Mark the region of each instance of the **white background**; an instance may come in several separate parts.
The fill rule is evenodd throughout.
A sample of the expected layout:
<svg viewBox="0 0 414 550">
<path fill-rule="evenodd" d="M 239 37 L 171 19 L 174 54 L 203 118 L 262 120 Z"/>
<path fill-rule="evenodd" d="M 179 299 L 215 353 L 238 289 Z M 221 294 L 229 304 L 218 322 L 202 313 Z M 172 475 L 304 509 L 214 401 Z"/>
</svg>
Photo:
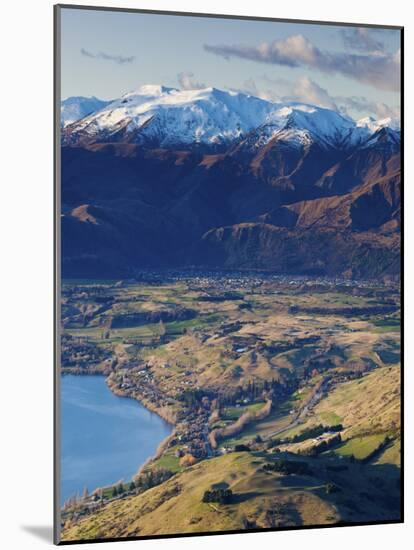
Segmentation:
<svg viewBox="0 0 414 550">
<path fill-rule="evenodd" d="M 52 230 L 53 205 L 52 136 L 52 0 L 7 0 L 1 5 L 0 128 L 1 151 L 0 210 L 1 275 L 0 330 L 1 345 L 0 362 L 1 447 L 0 456 L 0 546 L 8 550 L 51 546 L 52 504 L 52 399 L 53 345 Z M 115 543 L 107 548 L 125 548 L 135 546 L 145 549 L 206 549 L 213 545 L 218 550 L 257 546 L 264 548 L 295 548 L 344 549 L 370 547 L 376 550 L 408 547 L 408 540 L 414 540 L 413 510 L 414 506 L 412 489 L 414 471 L 412 425 L 414 396 L 411 336 L 413 291 L 409 288 L 413 277 L 412 241 L 414 237 L 412 164 L 411 157 L 414 152 L 412 137 L 413 87 L 411 71 L 407 70 L 414 63 L 413 40 L 413 23 L 409 16 L 411 3 L 406 0 L 346 0 L 338 2 L 323 0 L 290 0 L 282 3 L 268 0 L 204 0 L 100 1 L 91 0 L 86 4 L 186 11 L 197 11 L 290 18 L 405 25 L 406 33 L 406 134 L 405 210 L 406 214 L 406 336 L 407 344 L 405 366 L 407 396 L 406 403 L 406 525 L 343 528 L 153 541 Z"/>
</svg>

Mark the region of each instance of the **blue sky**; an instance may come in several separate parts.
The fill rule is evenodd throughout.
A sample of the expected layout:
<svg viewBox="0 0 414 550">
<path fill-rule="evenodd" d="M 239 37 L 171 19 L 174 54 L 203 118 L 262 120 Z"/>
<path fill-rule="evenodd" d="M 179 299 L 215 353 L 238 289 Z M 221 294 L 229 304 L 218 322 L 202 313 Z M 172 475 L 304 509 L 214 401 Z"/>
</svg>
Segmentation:
<svg viewBox="0 0 414 550">
<path fill-rule="evenodd" d="M 115 98 L 144 84 L 162 84 L 179 88 L 193 88 L 211 86 L 223 89 L 235 89 L 273 100 L 299 100 L 343 111 L 356 118 L 371 115 L 380 118 L 387 116 L 399 116 L 400 93 L 399 72 L 400 32 L 396 30 L 258 21 L 195 17 L 188 17 L 62 8 L 62 98 L 75 95 L 94 96 L 104 99 Z"/>
</svg>

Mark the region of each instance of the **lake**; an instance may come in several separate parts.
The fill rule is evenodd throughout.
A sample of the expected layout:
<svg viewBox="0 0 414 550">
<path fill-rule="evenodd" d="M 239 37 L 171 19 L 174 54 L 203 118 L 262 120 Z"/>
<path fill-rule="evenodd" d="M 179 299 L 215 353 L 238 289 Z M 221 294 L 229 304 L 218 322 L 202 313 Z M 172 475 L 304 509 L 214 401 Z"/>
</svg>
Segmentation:
<svg viewBox="0 0 414 550">
<path fill-rule="evenodd" d="M 62 375 L 61 380 L 61 503 L 74 494 L 82 494 L 85 487 L 91 492 L 97 487 L 113 484 L 121 479 L 130 480 L 144 462 L 154 454 L 161 441 L 171 434 L 173 427 L 135 400 L 114 395 L 109 389 L 103 376 L 95 375 Z"/>
</svg>

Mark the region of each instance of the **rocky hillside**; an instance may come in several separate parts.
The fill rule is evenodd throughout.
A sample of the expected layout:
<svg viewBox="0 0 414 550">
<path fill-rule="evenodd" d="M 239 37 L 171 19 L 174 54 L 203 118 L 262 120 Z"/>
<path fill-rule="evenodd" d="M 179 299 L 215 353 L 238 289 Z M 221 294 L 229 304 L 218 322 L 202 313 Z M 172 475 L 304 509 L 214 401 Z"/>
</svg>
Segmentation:
<svg viewBox="0 0 414 550">
<path fill-rule="evenodd" d="M 249 96 L 214 89 L 182 91 L 156 86 L 145 86 L 65 126 L 62 130 L 62 270 L 65 277 L 128 276 L 143 268 L 183 267 L 188 266 L 270 270 L 282 273 L 328 275 L 369 278 L 398 277 L 400 267 L 400 133 L 394 121 L 353 121 L 333 111 L 302 104 L 275 104 Z"/>
</svg>

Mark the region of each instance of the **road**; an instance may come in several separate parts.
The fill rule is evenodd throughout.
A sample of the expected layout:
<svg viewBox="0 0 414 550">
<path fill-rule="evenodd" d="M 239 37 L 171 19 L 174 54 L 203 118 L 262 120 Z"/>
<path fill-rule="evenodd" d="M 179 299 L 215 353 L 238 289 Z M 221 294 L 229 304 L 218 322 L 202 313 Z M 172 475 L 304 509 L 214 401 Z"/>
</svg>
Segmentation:
<svg viewBox="0 0 414 550">
<path fill-rule="evenodd" d="M 300 424 L 302 420 L 308 413 L 318 402 L 323 396 L 325 392 L 327 385 L 331 378 L 332 377 L 326 377 L 321 384 L 319 390 L 312 396 L 309 399 L 302 407 L 297 414 L 292 422 L 285 426 L 269 434 L 262 439 L 268 440 L 273 438 L 281 433 L 296 427 Z"/>
</svg>

